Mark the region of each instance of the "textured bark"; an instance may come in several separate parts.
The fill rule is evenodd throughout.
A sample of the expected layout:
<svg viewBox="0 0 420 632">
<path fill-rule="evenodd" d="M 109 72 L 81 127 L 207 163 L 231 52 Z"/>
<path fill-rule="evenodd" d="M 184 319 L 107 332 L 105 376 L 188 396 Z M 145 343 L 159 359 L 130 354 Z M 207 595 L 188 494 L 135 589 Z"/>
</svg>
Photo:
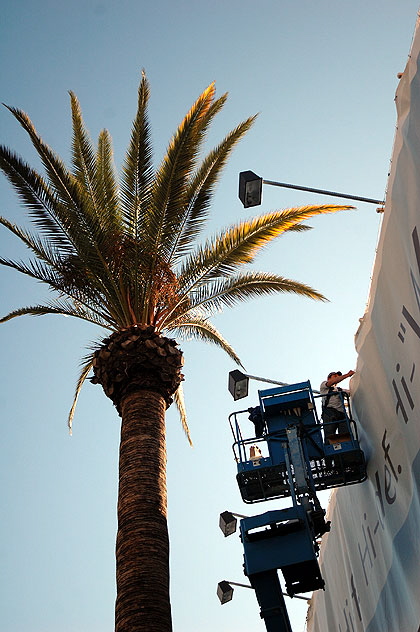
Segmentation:
<svg viewBox="0 0 420 632">
<path fill-rule="evenodd" d="M 116 549 L 117 577 L 117 593 L 115 623 L 115 632 L 168 632 L 172 631 L 169 591 L 169 545 L 167 525 L 165 418 L 166 403 L 162 395 L 148 391 L 142 390 L 124 398 L 121 404 L 122 420 L 121 436 L 118 511 L 118 529 Z"/>
<path fill-rule="evenodd" d="M 172 632 L 169 592 L 169 545 L 167 523 L 165 413 L 183 377 L 180 371 L 183 363 L 183 357 L 174 340 L 163 337 L 150 326 L 137 325 L 111 335 L 95 353 L 93 383 L 100 383 L 107 396 L 111 398 L 122 418 L 119 472 L 118 527 L 116 548 L 117 594 L 115 618 L 115 632 Z"/>
</svg>

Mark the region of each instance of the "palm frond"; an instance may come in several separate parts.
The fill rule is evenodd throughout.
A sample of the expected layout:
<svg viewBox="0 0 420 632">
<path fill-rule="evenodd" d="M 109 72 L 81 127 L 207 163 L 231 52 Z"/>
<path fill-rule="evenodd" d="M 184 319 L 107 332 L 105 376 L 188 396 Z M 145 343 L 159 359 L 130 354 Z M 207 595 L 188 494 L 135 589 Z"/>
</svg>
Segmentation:
<svg viewBox="0 0 420 632">
<path fill-rule="evenodd" d="M 61 274 L 58 273 L 53 269 L 37 259 L 33 259 L 26 263 L 21 261 L 15 261 L 1 257 L 0 258 L 0 265 L 11 268 L 25 275 L 37 280 L 50 286 L 50 288 L 63 293 L 67 293 L 65 283 Z M 80 287 L 76 289 L 80 292 Z"/>
<path fill-rule="evenodd" d="M 5 106 L 13 115 L 28 134 L 44 166 L 49 178 L 51 184 L 63 203 L 67 208 L 69 213 L 74 212 L 79 215 L 80 220 L 86 219 L 81 211 L 83 207 L 83 196 L 75 178 L 74 179 L 59 156 L 52 151 L 47 144 L 44 143 L 36 130 L 32 122 L 26 113 L 19 109 L 5 105 Z"/>
<path fill-rule="evenodd" d="M 214 98 L 215 87 L 212 83 L 198 98 L 182 121 L 171 141 L 164 158 L 155 175 L 155 181 L 148 220 L 148 233 L 155 236 L 151 245 L 150 251 L 154 253 L 154 258 L 158 255 L 166 260 L 172 244 L 174 231 L 178 228 L 185 204 L 185 192 L 190 175 L 194 169 L 203 138 L 203 128 L 205 130 L 206 116 Z"/>
<path fill-rule="evenodd" d="M 16 317 L 24 315 L 29 315 L 33 316 L 44 315 L 54 313 L 59 313 L 47 306 L 39 305 L 35 306 L 24 307 L 14 310 L 8 314 L 0 318 L 0 323 L 6 322 Z"/>
<path fill-rule="evenodd" d="M 23 203 L 29 211 L 30 218 L 40 231 L 58 248 L 66 252 L 73 252 L 74 250 L 71 238 L 68 231 L 70 220 L 66 209 L 62 208 L 60 201 L 41 176 L 18 156 L 5 147 L 0 146 L 0 167 L 17 192 Z"/>
<path fill-rule="evenodd" d="M 186 193 L 186 204 L 183 217 L 179 224 L 179 228 L 174 232 L 175 238 L 172 247 L 172 251 L 169 255 L 168 260 L 173 260 L 174 264 L 191 249 L 194 242 L 204 227 L 211 201 L 217 184 L 229 157 L 233 150 L 255 121 L 256 116 L 252 116 L 244 121 L 228 134 L 222 142 L 208 154 L 202 162 L 194 176 L 191 180 Z"/>
<path fill-rule="evenodd" d="M 71 102 L 72 120 L 73 128 L 72 151 L 73 175 L 91 201 L 93 209 L 98 213 L 98 203 L 96 197 L 96 193 L 99 187 L 96 178 L 96 169 L 95 152 L 83 121 L 80 105 L 76 96 L 71 90 L 69 93 Z"/>
<path fill-rule="evenodd" d="M 57 223 L 68 237 L 78 255 L 86 259 L 95 275 L 109 278 L 109 271 L 98 248 L 97 238 L 101 236 L 101 227 L 99 223 L 89 210 L 89 200 L 77 181 L 67 169 L 59 157 L 55 155 L 39 136 L 28 116 L 20 110 L 6 106 L 17 119 L 28 133 L 34 146 L 43 162 L 51 183 L 55 199 L 51 201 L 48 208 Z M 37 184 L 45 192 L 49 191 L 38 175 Z M 48 221 L 42 214 L 42 210 L 33 208 L 42 221 Z M 25 187 L 21 184 L 23 193 L 28 195 L 31 188 L 30 183 Z M 19 175 L 24 182 L 25 178 L 24 169 L 22 168 Z M 28 176 L 36 177 L 35 172 L 31 172 Z M 23 163 L 19 165 L 24 168 Z"/>
<path fill-rule="evenodd" d="M 131 238 L 132 244 L 130 252 L 126 251 L 126 256 L 131 257 L 131 263 L 128 267 L 131 271 L 130 284 L 133 288 L 132 294 L 133 310 L 140 320 L 145 313 L 142 308 L 149 294 L 148 284 L 143 281 L 140 266 L 150 270 L 151 246 L 148 233 L 148 222 L 149 204 L 154 177 L 152 165 L 152 152 L 150 126 L 148 116 L 148 104 L 150 96 L 150 87 L 143 69 L 138 92 L 137 112 L 132 127 L 130 143 L 126 155 L 122 170 L 121 195 L 122 215 L 126 234 Z M 145 251 L 148 259 L 144 261 Z"/>
<path fill-rule="evenodd" d="M 35 316 L 48 315 L 54 315 L 71 316 L 76 317 L 107 329 L 113 330 L 112 324 L 106 318 L 96 314 L 92 311 L 87 309 L 82 305 L 78 306 L 72 305 L 69 302 L 67 305 L 59 301 L 44 305 L 38 305 L 19 308 L 0 318 L 0 323 L 6 322 L 16 317 L 27 315 Z"/>
<path fill-rule="evenodd" d="M 218 280 L 200 287 L 193 295 L 190 302 L 190 309 L 203 309 L 207 315 L 218 313 L 225 307 L 231 308 L 243 302 L 256 297 L 278 293 L 291 293 L 317 300 L 328 301 L 322 294 L 305 284 L 273 274 L 261 272 L 248 272 L 226 279 Z"/>
<path fill-rule="evenodd" d="M 96 196 L 100 210 L 98 216 L 100 222 L 103 227 L 104 235 L 104 239 L 108 238 L 108 231 L 122 231 L 121 218 L 119 204 L 118 187 L 113 158 L 112 140 L 110 135 L 107 130 L 102 130 L 99 136 L 97 154 L 96 156 L 97 186 Z"/>
<path fill-rule="evenodd" d="M 12 183 L 18 191 L 31 213 L 33 221 L 49 241 L 60 251 L 68 255 L 75 255 L 84 260 L 84 267 L 91 272 L 91 278 L 100 280 L 108 295 L 115 301 L 119 301 L 119 291 L 114 281 L 109 267 L 105 260 L 100 247 L 104 242 L 108 248 L 113 236 L 108 233 L 104 235 L 100 222 L 94 218 L 84 214 L 85 206 L 76 209 L 62 203 L 56 195 L 48 187 L 40 176 L 17 157 L 3 148 L 1 166 Z M 126 315 L 125 322 L 129 322 Z"/>
<path fill-rule="evenodd" d="M 145 225 L 143 255 L 148 278 L 152 278 L 161 269 L 162 265 L 167 265 L 173 243 L 183 219 L 184 209 L 187 203 L 185 196 L 186 188 L 196 165 L 199 152 L 208 124 L 211 119 L 224 104 L 224 97 L 214 103 L 215 87 L 213 83 L 202 93 L 184 118 L 174 135 L 163 160 L 155 175 L 150 204 Z M 143 307 L 141 317 L 144 321 L 150 320 L 150 315 L 154 308 L 153 303 L 153 285 L 148 281 L 144 287 L 142 297 Z"/>
<path fill-rule="evenodd" d="M 150 93 L 149 83 L 143 70 L 138 92 L 138 102 L 136 116 L 133 123 L 130 142 L 122 169 L 121 192 L 123 215 L 127 232 L 137 239 L 140 230 L 144 231 L 145 225 L 145 214 L 148 208 L 148 200 L 153 179 L 152 158 L 152 150 L 150 136 L 150 128 L 147 109 Z"/>
<path fill-rule="evenodd" d="M 45 266 L 40 260 L 32 260 L 27 263 L 5 259 L 0 257 L 0 264 L 13 269 L 29 277 L 46 284 L 53 290 L 65 295 L 82 306 L 87 310 L 97 315 L 100 319 L 103 318 L 105 322 L 129 322 L 129 316 L 124 313 L 124 307 L 118 302 L 113 301 L 106 290 L 102 293 L 102 287 L 96 278 L 91 283 L 83 276 L 84 270 L 78 272 L 76 267 L 70 271 L 68 280 L 61 270 L 57 271 Z M 110 316 L 106 315 L 99 306 L 108 308 Z M 76 277 L 80 277 L 80 281 L 76 281 Z M 87 319 L 93 322 L 92 317 Z"/>
<path fill-rule="evenodd" d="M 296 230 L 297 225 L 309 218 L 316 215 L 335 212 L 352 208 L 351 206 L 322 205 L 318 206 L 307 206 L 268 213 L 231 227 L 190 255 L 184 265 L 180 275 L 180 281 L 181 293 L 189 292 L 198 285 L 222 276 L 228 276 L 235 272 L 241 266 L 252 263 L 261 250 L 273 240 L 288 231 Z"/>
<path fill-rule="evenodd" d="M 81 373 L 77 382 L 75 393 L 72 405 L 69 414 L 68 418 L 68 422 L 69 434 L 72 435 L 72 427 L 74 415 L 77 403 L 80 393 L 82 387 L 93 365 L 93 359 L 91 355 L 82 365 Z"/>
<path fill-rule="evenodd" d="M 7 219 L 0 216 L 0 224 L 7 228 L 10 232 L 16 236 L 40 259 L 52 267 L 58 269 L 58 256 L 54 248 L 49 240 L 43 240 L 27 231 L 8 221 Z"/>
<path fill-rule="evenodd" d="M 198 314 L 188 314 L 185 318 L 181 318 L 178 322 L 173 323 L 167 327 L 168 331 L 177 333 L 181 338 L 188 339 L 196 339 L 211 343 L 223 349 L 238 365 L 243 366 L 241 361 L 231 345 L 227 342 L 219 331 L 204 317 Z"/>
<path fill-rule="evenodd" d="M 192 439 L 191 438 L 189 428 L 187 422 L 187 417 L 186 412 L 184 395 L 182 385 L 181 383 L 177 390 L 174 394 L 174 400 L 179 414 L 182 427 L 186 436 L 191 447 L 193 447 Z"/>
<path fill-rule="evenodd" d="M 89 261 L 91 265 L 95 265 L 95 250 L 92 254 L 92 245 L 90 237 L 82 230 L 77 214 L 69 213 L 57 197 L 45 183 L 42 177 L 32 170 L 18 157 L 14 155 L 5 148 L 0 149 L 0 165 L 19 194 L 25 205 L 29 210 L 30 217 L 32 221 L 46 240 L 50 242 L 54 249 L 66 256 L 75 255 L 82 257 Z M 22 238 L 9 222 L 4 221 L 3 224 L 18 236 Z M 95 273 L 98 274 L 99 267 L 96 263 Z"/>
<path fill-rule="evenodd" d="M 41 262 L 36 260 L 32 260 L 27 263 L 6 259 L 0 256 L 0 265 L 11 268 L 25 275 L 42 282 L 59 291 L 65 291 L 57 275 L 54 278 L 54 272 L 48 268 Z"/>
</svg>

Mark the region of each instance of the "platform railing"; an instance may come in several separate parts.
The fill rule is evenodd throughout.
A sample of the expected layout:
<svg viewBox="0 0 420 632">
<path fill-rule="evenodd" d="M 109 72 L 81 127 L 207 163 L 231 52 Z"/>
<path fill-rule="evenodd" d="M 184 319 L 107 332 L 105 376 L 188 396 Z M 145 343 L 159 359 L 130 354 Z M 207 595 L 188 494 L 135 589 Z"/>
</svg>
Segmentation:
<svg viewBox="0 0 420 632">
<path fill-rule="evenodd" d="M 283 461 L 280 453 L 273 452 L 273 445 L 278 442 L 287 445 L 287 428 L 268 433 L 266 426 L 262 435 L 245 437 L 241 425 L 244 420 L 239 418 L 250 414 L 248 409 L 233 413 L 228 417 L 234 439 L 232 447 L 238 469 L 237 478 L 243 500 L 247 503 L 261 502 L 271 499 L 289 497 L 292 493 L 289 483 L 289 473 L 294 478 L 293 468 L 288 474 L 286 459 Z M 339 423 L 346 423 L 347 432 L 336 436 L 337 441 L 325 441 L 325 428 L 338 422 L 319 422 L 316 416 L 316 423 L 310 425 L 300 424 L 302 447 L 306 462 L 307 474 L 315 490 L 321 490 L 363 482 L 366 478 L 366 466 L 363 453 L 359 446 L 356 422 L 349 417 L 346 409 L 345 418 Z"/>
</svg>

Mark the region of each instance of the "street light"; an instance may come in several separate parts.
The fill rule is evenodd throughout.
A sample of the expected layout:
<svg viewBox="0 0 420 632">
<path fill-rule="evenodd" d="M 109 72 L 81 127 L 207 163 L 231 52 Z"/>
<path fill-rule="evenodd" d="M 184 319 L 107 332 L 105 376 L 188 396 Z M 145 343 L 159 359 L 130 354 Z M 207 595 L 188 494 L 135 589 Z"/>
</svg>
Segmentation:
<svg viewBox="0 0 420 632">
<path fill-rule="evenodd" d="M 237 518 L 244 518 L 247 516 L 227 511 L 225 511 L 220 514 L 219 521 L 219 526 L 225 537 L 235 533 L 237 525 Z"/>
<path fill-rule="evenodd" d="M 381 205 L 380 210 L 378 207 L 377 212 L 383 212 L 384 201 L 370 198 L 341 193 L 296 185 L 273 181 L 265 180 L 257 175 L 253 172 L 248 170 L 239 173 L 239 197 L 242 203 L 245 208 L 256 206 L 261 204 L 262 200 L 262 185 L 264 184 L 286 188 L 294 189 L 353 200 L 377 204 Z"/>
<path fill-rule="evenodd" d="M 233 596 L 233 588 L 229 582 L 222 580 L 224 581 L 219 582 L 217 588 L 217 595 L 220 601 L 221 605 L 222 605 L 232 600 Z"/>
<path fill-rule="evenodd" d="M 248 394 L 249 379 L 252 379 L 281 386 L 287 386 L 287 383 L 259 377 L 246 374 L 238 370 L 234 370 L 229 373 L 228 389 L 232 396 L 235 401 L 243 398 L 247 396 Z"/>
<path fill-rule="evenodd" d="M 247 375 L 238 370 L 234 370 L 229 372 L 228 389 L 232 396 L 235 401 L 243 398 L 247 396 L 248 394 L 249 379 Z"/>
<path fill-rule="evenodd" d="M 232 600 L 234 591 L 233 586 L 236 586 L 253 589 L 253 588 L 250 584 L 246 584 L 223 580 L 218 583 L 217 591 L 217 595 L 222 605 Z M 294 595 L 293 598 L 305 600 L 308 604 L 310 599 L 300 595 Z M 286 593 L 282 592 L 282 596 L 291 597 Z"/>
<path fill-rule="evenodd" d="M 262 189 L 263 179 L 255 174 L 254 172 L 248 170 L 240 173 L 239 176 L 239 197 L 245 208 L 260 205 L 262 200 Z"/>
<path fill-rule="evenodd" d="M 246 374 L 238 370 L 234 370 L 229 373 L 228 389 L 235 401 L 246 397 L 248 394 L 249 379 L 251 379 L 281 386 L 288 386 L 291 384 L 283 382 Z M 320 394 L 320 391 L 312 389 L 312 392 L 316 394 Z"/>
</svg>

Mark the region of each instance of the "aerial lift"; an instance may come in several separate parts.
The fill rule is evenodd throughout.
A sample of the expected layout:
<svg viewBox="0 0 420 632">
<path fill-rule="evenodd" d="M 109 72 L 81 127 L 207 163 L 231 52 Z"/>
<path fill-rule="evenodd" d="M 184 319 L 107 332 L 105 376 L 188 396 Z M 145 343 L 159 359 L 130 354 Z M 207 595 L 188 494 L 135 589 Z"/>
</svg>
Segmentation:
<svg viewBox="0 0 420 632">
<path fill-rule="evenodd" d="M 363 482 L 366 478 L 366 463 L 358 439 L 356 426 L 351 417 L 350 402 L 342 390 L 346 432 L 334 435 L 325 441 L 324 429 L 328 425 L 319 421 L 314 394 L 308 381 L 259 391 L 259 406 L 232 413 L 229 420 L 234 439 L 233 450 L 237 468 L 237 481 L 243 501 L 250 504 L 288 497 L 292 499 L 292 506 L 240 519 L 240 535 L 244 550 L 244 571 L 256 593 L 261 615 L 268 632 L 292 632 L 277 571 L 281 569 L 289 596 L 325 588 L 318 563 L 319 539 L 331 529 L 315 492 L 321 490 Z M 244 415 L 251 432 L 245 436 L 243 425 Z"/>
</svg>

